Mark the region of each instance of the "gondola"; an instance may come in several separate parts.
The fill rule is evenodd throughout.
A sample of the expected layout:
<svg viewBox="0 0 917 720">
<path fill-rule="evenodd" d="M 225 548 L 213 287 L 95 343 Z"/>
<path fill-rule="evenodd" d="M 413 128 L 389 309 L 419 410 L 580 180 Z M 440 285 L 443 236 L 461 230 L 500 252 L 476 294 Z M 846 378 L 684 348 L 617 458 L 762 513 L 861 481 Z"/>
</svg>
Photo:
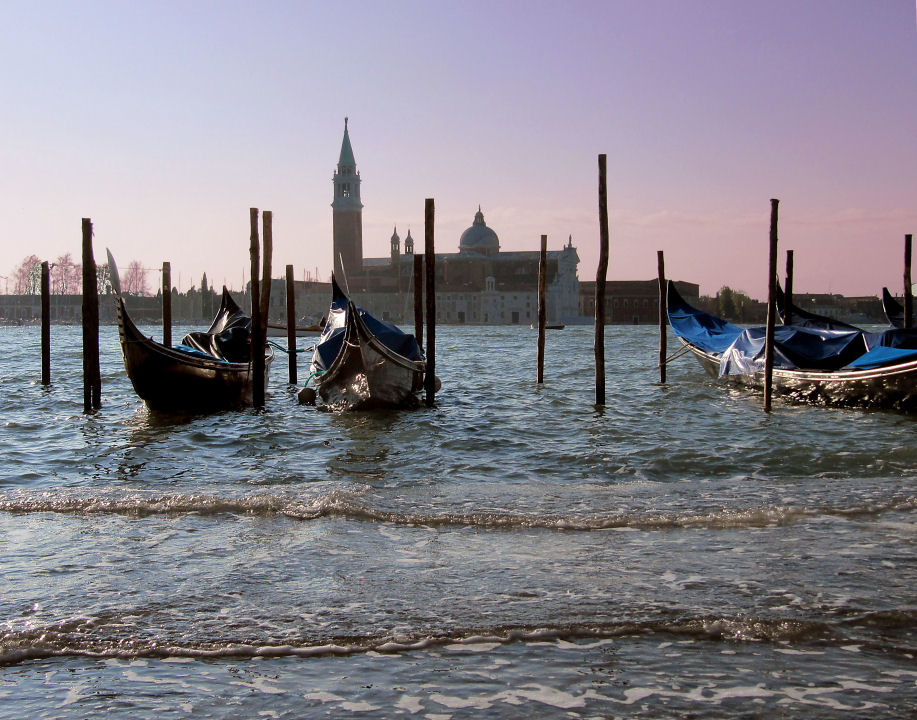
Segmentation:
<svg viewBox="0 0 917 720">
<path fill-rule="evenodd" d="M 315 336 L 321 334 L 322 326 L 318 323 L 314 323 L 306 326 L 295 326 L 294 331 L 295 337 L 302 337 Z M 268 323 L 266 331 L 267 337 L 288 337 L 288 326 L 284 324 L 272 323 Z"/>
<path fill-rule="evenodd" d="M 109 257 L 121 348 L 126 371 L 137 394 L 152 410 L 174 413 L 192 413 L 251 406 L 253 378 L 250 360 L 251 319 L 236 303 L 224 286 L 220 309 L 207 332 L 189 332 L 176 347 L 169 347 L 143 335 L 129 317 L 121 292 L 114 260 L 109 252 Z M 273 349 L 268 345 L 265 350 L 265 387 L 273 355 Z"/>
<path fill-rule="evenodd" d="M 890 325 L 895 328 L 905 328 L 905 308 L 892 296 L 887 287 L 883 287 L 882 294 L 882 298 L 883 310 Z M 917 308 L 912 308 L 912 320 L 910 324 L 911 329 L 917 327 Z"/>
<path fill-rule="evenodd" d="M 793 402 L 832 406 L 849 406 L 917 411 L 917 334 L 909 331 L 890 331 L 872 334 L 858 329 L 838 330 L 791 325 L 776 327 L 773 378 L 773 391 Z M 712 377 L 736 386 L 758 389 L 764 386 L 764 328 L 743 328 L 690 306 L 669 281 L 667 292 L 669 324 L 685 348 L 689 350 Z"/>
<path fill-rule="evenodd" d="M 328 409 L 345 410 L 411 406 L 417 403 L 417 394 L 423 387 L 425 360 L 415 337 L 402 331 L 393 325 L 377 319 L 354 304 L 341 289 L 336 279 L 332 276 L 332 300 L 324 329 L 316 345 L 310 368 L 310 377 L 318 394 Z"/>
<path fill-rule="evenodd" d="M 792 303 L 788 303 L 786 295 L 777 283 L 775 287 L 776 292 L 775 301 L 778 319 L 784 324 L 789 316 L 791 325 L 817 329 L 847 331 L 858 331 L 860 328 L 842 321 L 805 310 Z"/>
</svg>

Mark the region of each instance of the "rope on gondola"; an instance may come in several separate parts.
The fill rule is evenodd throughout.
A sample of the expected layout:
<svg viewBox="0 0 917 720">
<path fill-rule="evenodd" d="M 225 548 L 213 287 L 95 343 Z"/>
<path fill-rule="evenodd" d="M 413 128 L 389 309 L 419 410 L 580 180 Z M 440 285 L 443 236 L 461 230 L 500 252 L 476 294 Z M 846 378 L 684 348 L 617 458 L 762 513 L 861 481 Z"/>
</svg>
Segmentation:
<svg viewBox="0 0 917 720">
<path fill-rule="evenodd" d="M 309 375 L 303 384 L 305 388 L 305 386 L 307 386 L 312 379 L 313 377 L 317 377 L 325 372 L 322 370 L 316 370 Z"/>
<path fill-rule="evenodd" d="M 283 352 L 289 354 L 290 351 L 286 348 L 271 340 L 268 340 L 267 343 L 274 348 Z M 293 351 L 296 353 L 301 353 L 314 351 L 314 346 L 306 348 L 298 348 Z"/>
<path fill-rule="evenodd" d="M 666 364 L 686 354 L 690 351 L 690 347 L 684 345 L 682 348 L 672 355 L 665 359 Z M 658 368 L 661 365 L 657 365 Z"/>
</svg>

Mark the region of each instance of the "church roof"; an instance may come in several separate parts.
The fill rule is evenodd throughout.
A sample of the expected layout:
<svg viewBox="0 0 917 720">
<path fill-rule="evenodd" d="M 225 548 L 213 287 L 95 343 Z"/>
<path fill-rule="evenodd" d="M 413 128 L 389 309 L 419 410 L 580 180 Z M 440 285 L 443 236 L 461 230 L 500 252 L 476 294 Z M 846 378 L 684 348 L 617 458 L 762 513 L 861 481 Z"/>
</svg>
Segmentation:
<svg viewBox="0 0 917 720">
<path fill-rule="evenodd" d="M 339 160 L 339 166 L 347 165 L 352 166 L 356 165 L 347 127 L 348 122 L 348 118 L 345 116 L 345 127 L 341 150 Z"/>
<path fill-rule="evenodd" d="M 486 226 L 483 215 L 479 205 L 478 211 L 475 216 L 473 225 L 463 232 L 460 238 L 459 248 L 460 252 L 470 251 L 473 252 L 499 252 L 499 240 L 497 234 L 490 228 Z"/>
</svg>

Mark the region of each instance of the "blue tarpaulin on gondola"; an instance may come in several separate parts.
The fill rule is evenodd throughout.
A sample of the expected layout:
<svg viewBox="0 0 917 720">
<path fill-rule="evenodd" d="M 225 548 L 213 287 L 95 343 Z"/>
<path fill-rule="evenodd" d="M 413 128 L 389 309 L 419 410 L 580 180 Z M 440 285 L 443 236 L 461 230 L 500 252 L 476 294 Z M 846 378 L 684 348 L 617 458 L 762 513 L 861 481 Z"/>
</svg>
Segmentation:
<svg viewBox="0 0 917 720">
<path fill-rule="evenodd" d="M 870 350 L 879 347 L 884 347 L 906 349 L 917 349 L 917 329 L 913 328 L 906 329 L 900 328 L 892 328 L 880 333 L 867 333 L 866 338 Z"/>
<path fill-rule="evenodd" d="M 348 299 L 334 282 L 333 297 L 326 324 L 315 348 L 312 363 L 313 372 L 323 373 L 328 370 L 341 350 L 346 330 L 346 316 L 348 305 Z M 423 355 L 413 334 L 405 333 L 394 325 L 377 319 L 364 310 L 357 307 L 357 312 L 370 331 L 387 347 L 394 352 L 411 360 L 423 360 Z"/>
<path fill-rule="evenodd" d="M 849 364 L 849 367 L 853 369 L 873 369 L 917 360 L 917 349 L 905 349 L 893 347 L 882 346 L 878 346 L 868 352 Z"/>
<path fill-rule="evenodd" d="M 774 368 L 786 369 L 836 370 L 850 363 L 867 351 L 866 342 L 862 331 L 844 331 L 804 328 L 793 326 L 779 326 L 775 329 L 774 352 Z M 765 368 L 765 327 L 745 329 L 722 355 L 719 376 L 763 372 Z"/>
<path fill-rule="evenodd" d="M 725 351 L 743 331 L 741 327 L 687 305 L 671 286 L 669 293 L 667 310 L 670 324 L 677 335 L 705 351 L 718 354 Z"/>
</svg>

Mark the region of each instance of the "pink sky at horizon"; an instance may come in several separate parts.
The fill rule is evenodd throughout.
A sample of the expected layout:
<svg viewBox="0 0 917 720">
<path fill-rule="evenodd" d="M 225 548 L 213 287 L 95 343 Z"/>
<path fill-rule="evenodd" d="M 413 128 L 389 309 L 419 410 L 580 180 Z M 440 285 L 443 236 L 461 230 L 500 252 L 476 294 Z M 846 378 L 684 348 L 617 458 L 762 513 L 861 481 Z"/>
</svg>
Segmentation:
<svg viewBox="0 0 917 720">
<path fill-rule="evenodd" d="M 770 198 L 780 198 L 780 268 L 786 249 L 794 249 L 796 290 L 876 296 L 884 284 L 901 293 L 904 235 L 917 231 L 917 81 L 917 16 L 910 0 L 876 3 L 845 1 L 773 2 L 587 2 L 351 3 L 347 9 L 305 2 L 89 3 L 9 3 L 0 52 L 5 71 L 0 152 L 3 161 L 4 237 L 0 245 L 0 278 L 31 253 L 50 260 L 80 250 L 80 218 L 94 219 L 96 262 L 111 248 L 123 269 L 135 258 L 151 269 L 171 261 L 173 282 L 186 289 L 206 272 L 211 282 L 240 288 L 248 261 L 248 207 L 274 211 L 274 276 L 287 264 L 327 277 L 331 268 L 331 178 L 339 153 L 345 114 L 363 184 L 365 256 L 386 257 L 393 226 L 422 242 L 424 198 L 436 199 L 436 250 L 453 253 L 479 205 L 505 250 L 537 249 L 541 233 L 556 250 L 572 235 L 581 259 L 579 279 L 594 280 L 598 254 L 597 155 L 607 153 L 611 246 L 609 279 L 651 279 L 656 275 L 656 250 L 665 250 L 668 276 L 700 283 L 704 295 L 727 285 L 761 298 L 765 292 Z"/>
</svg>

